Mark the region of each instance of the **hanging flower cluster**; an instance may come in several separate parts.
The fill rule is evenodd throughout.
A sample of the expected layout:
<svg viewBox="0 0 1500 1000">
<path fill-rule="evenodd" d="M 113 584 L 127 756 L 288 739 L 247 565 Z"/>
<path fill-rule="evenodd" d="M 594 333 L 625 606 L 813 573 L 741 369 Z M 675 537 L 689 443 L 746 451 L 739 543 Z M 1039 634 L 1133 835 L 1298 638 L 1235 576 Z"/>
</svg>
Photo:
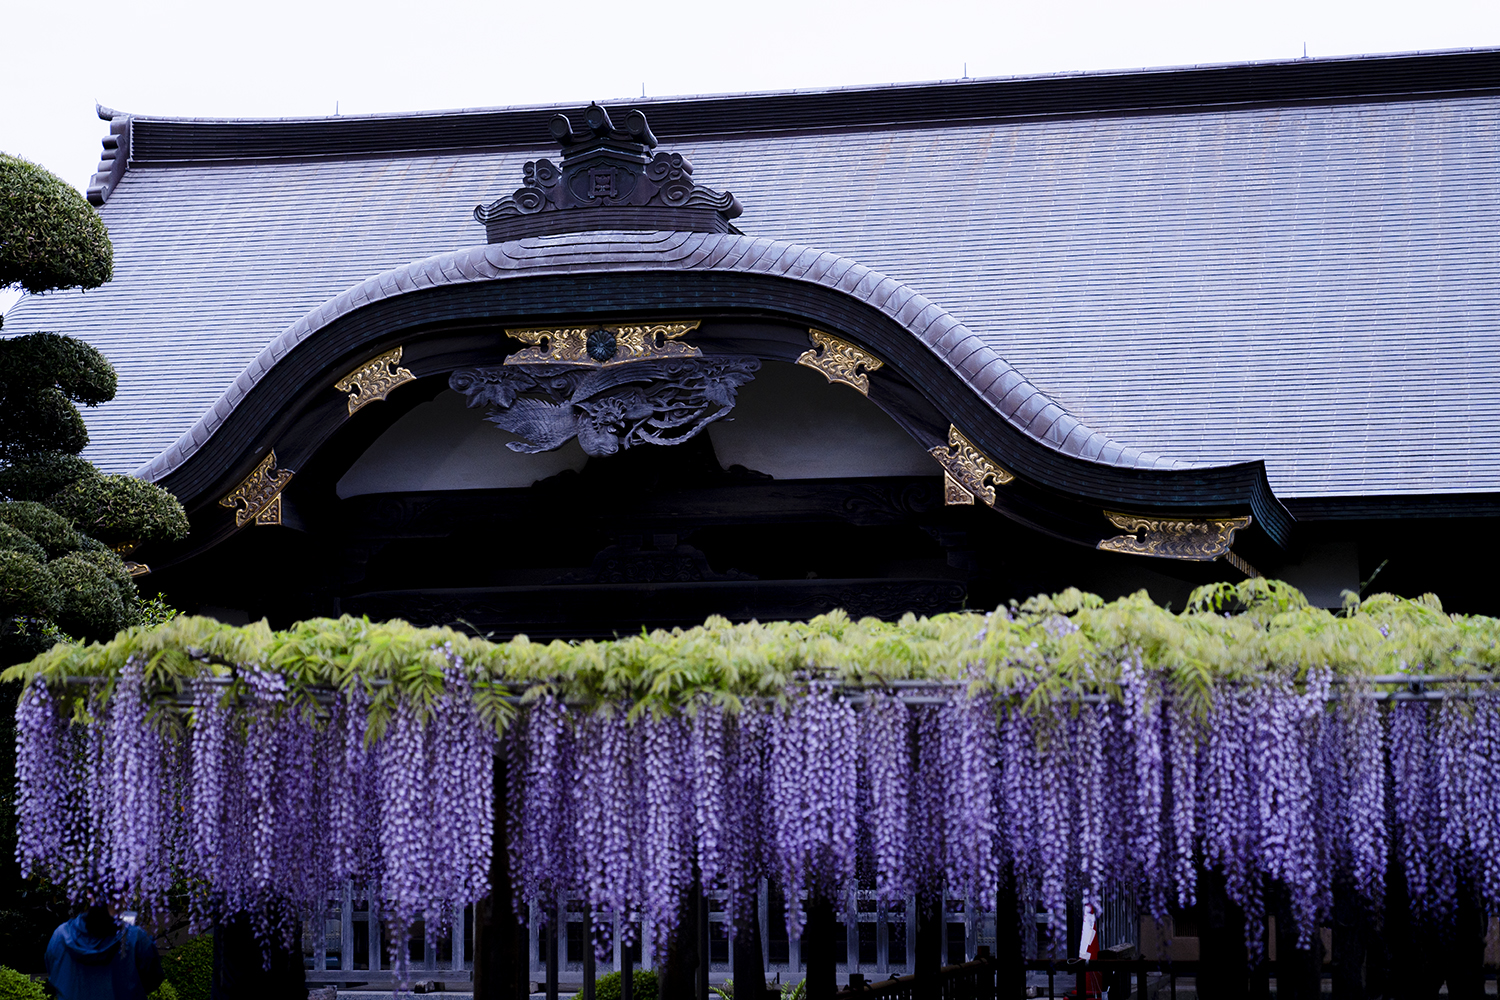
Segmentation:
<svg viewBox="0 0 1500 1000">
<path fill-rule="evenodd" d="M 1137 597 L 1110 604 L 1074 592 L 994 613 L 886 623 L 829 616 L 809 623 L 737 626 L 724 622 L 608 643 L 493 644 L 447 632 L 350 620 L 304 623 L 287 634 L 186 619 L 98 647 L 60 647 L 13 675 L 29 680 L 17 712 L 19 853 L 26 871 L 46 871 L 74 894 L 163 913 L 184 884 L 198 918 L 249 909 L 270 925 L 350 879 L 368 890 L 401 939 L 418 912 L 440 921 L 487 894 L 495 810 L 490 772 L 498 752 L 507 778 L 506 830 L 517 909 L 581 898 L 594 914 L 596 947 L 606 950 L 615 917 L 628 945 L 644 930 L 657 948 L 670 939 L 693 883 L 728 887 L 731 923 L 754 914 L 756 881 L 769 876 L 786 895 L 789 932 L 801 930 L 803 896 L 835 899 L 857 882 L 887 897 L 962 896 L 985 908 L 1005 881 L 1050 912 L 1123 889 L 1157 917 L 1195 902 L 1201 872 L 1214 869 L 1252 921 L 1275 910 L 1306 938 L 1329 916 L 1336 888 L 1379 909 L 1394 871 L 1418 920 L 1451 920 L 1462 883 L 1490 910 L 1500 908 L 1500 621 L 1443 615 L 1432 603 L 1375 598 L 1339 617 L 1305 607 L 1290 590 L 1252 580 L 1174 616 Z"/>
<path fill-rule="evenodd" d="M 129 657 L 114 682 L 82 697 L 69 721 L 46 683 L 29 685 L 18 706 L 19 856 L 25 873 L 45 871 L 65 887 L 75 902 L 100 901 L 142 910 L 147 920 L 166 917 L 185 891 L 193 920 L 201 927 L 216 916 L 250 912 L 262 937 L 291 932 L 298 911 L 318 907 L 347 880 L 367 889 L 402 936 L 418 912 L 449 924 L 462 907 L 487 895 L 493 826 L 492 765 L 494 730 L 475 709 L 462 659 L 443 649 L 444 667 L 436 695 L 426 706 L 395 698 L 379 739 L 370 739 L 367 691 L 357 686 L 316 701 L 293 696 L 284 674 L 251 664 L 228 674 L 208 670 L 189 682 L 182 705 L 146 689 L 143 657 Z"/>
</svg>

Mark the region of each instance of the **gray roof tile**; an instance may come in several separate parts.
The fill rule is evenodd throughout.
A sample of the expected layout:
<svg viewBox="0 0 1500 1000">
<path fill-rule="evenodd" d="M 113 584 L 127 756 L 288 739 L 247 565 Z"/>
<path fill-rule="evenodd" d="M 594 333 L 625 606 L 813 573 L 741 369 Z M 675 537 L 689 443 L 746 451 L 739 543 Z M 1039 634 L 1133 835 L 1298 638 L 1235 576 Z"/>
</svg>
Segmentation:
<svg viewBox="0 0 1500 1000">
<path fill-rule="evenodd" d="M 1500 103 L 1500 96 L 1243 108 L 824 134 L 802 133 L 678 142 L 704 184 L 735 190 L 747 211 L 736 223 L 757 241 L 642 233 L 610 239 L 620 258 L 693 267 L 776 268 L 837 287 L 906 286 L 924 341 L 955 358 L 969 335 L 1015 367 L 986 390 L 1002 409 L 1024 374 L 1052 402 L 1113 442 L 1069 430 L 1062 447 L 1103 462 L 1216 464 L 1264 458 L 1274 487 L 1282 496 L 1500 490 Z M 87 455 L 113 471 L 129 471 L 168 451 L 285 329 L 374 274 L 409 289 L 443 274 L 399 271 L 404 263 L 473 246 L 483 238 L 470 207 L 514 188 L 522 163 L 547 149 L 323 161 L 170 166 L 126 170 L 101 211 L 116 246 L 116 280 L 99 290 L 24 298 L 7 317 L 6 334 L 49 328 L 82 336 L 105 351 L 120 372 L 119 398 L 85 414 L 93 440 Z M 599 250 L 581 239 L 505 250 L 547 267 L 588 267 Z M 481 260 L 458 254 L 442 265 L 473 281 Z M 882 163 L 882 169 L 849 173 L 848 162 Z"/>
</svg>

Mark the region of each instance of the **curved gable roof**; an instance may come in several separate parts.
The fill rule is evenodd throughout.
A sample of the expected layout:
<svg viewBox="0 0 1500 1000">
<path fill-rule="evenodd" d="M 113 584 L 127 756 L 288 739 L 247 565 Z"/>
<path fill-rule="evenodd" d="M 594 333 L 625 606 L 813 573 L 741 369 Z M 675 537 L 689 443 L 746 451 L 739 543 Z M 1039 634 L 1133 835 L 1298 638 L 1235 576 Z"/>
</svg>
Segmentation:
<svg viewBox="0 0 1500 1000">
<path fill-rule="evenodd" d="M 314 309 L 276 337 L 200 419 L 171 446 L 135 472 L 144 479 L 161 480 L 182 466 L 208 441 L 238 404 L 283 357 L 335 320 L 359 309 L 399 295 L 450 285 L 495 281 L 530 275 L 599 275 L 662 271 L 742 272 L 787 278 L 840 292 L 885 314 L 951 367 L 1000 417 L 1037 442 L 1070 457 L 1130 468 L 1171 469 L 1183 464 L 1136 450 L 1081 422 L 1024 377 L 945 309 L 902 283 L 840 255 L 778 241 L 731 234 L 592 232 L 532 238 L 441 254 L 378 274 Z"/>
</svg>

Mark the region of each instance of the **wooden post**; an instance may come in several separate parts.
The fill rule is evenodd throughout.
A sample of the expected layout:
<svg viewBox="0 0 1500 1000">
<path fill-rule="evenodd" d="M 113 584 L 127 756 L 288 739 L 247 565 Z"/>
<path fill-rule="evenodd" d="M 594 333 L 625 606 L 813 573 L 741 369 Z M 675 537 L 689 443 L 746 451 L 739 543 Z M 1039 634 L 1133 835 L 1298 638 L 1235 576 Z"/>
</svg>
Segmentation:
<svg viewBox="0 0 1500 1000">
<path fill-rule="evenodd" d="M 242 911 L 214 924 L 213 932 L 212 995 L 223 1000 L 302 1000 L 306 995 L 300 946 L 288 949 L 282 945 L 279 932 L 274 929 L 269 962 L 255 933 L 250 913 Z M 301 940 L 298 932 L 293 940 Z"/>
<path fill-rule="evenodd" d="M 583 966 L 583 984 L 579 1000 L 595 1000 L 596 968 L 595 941 L 591 906 L 585 905 L 583 912 L 582 932 L 583 948 L 582 962 Z"/>
<path fill-rule="evenodd" d="M 942 959 L 941 950 L 943 930 L 942 891 L 938 892 L 933 898 L 925 899 L 918 897 L 915 908 L 915 941 L 913 969 L 914 973 L 914 997 L 918 1000 L 938 1000 L 941 996 L 941 975 Z"/>
<path fill-rule="evenodd" d="M 1315 931 L 1309 948 L 1299 948 L 1295 924 L 1288 906 L 1283 905 L 1277 914 L 1276 926 L 1277 950 L 1276 972 L 1278 1000 L 1317 1000 L 1321 995 L 1322 948 L 1320 935 Z"/>
<path fill-rule="evenodd" d="M 1229 900 L 1224 875 L 1217 870 L 1201 870 L 1198 882 L 1198 899 L 1200 938 L 1199 995 L 1227 1000 L 1244 1000 L 1248 995 L 1248 957 L 1246 947 L 1246 926 L 1244 912 Z"/>
<path fill-rule="evenodd" d="M 558 1000 L 559 982 L 559 926 L 560 912 L 556 901 L 552 901 L 544 910 L 545 930 L 545 992 L 547 1000 Z"/>
<path fill-rule="evenodd" d="M 837 962 L 833 944 L 837 923 L 834 901 L 810 895 L 807 902 L 805 925 L 803 935 L 804 948 L 803 959 L 806 971 L 806 1000 L 831 1000 L 837 992 L 836 966 Z"/>
<path fill-rule="evenodd" d="M 1336 880 L 1333 889 L 1332 935 L 1332 993 L 1334 1000 L 1365 1000 L 1365 948 L 1362 906 L 1355 889 L 1344 880 Z"/>
<path fill-rule="evenodd" d="M 619 967 L 621 974 L 621 1000 L 634 1000 L 633 993 L 633 979 L 634 963 L 631 946 L 622 942 L 619 951 L 620 958 Z M 623 918 L 618 921 L 620 931 L 623 935 L 627 923 Z"/>
<path fill-rule="evenodd" d="M 708 893 L 702 889 L 701 883 L 696 889 L 697 897 L 697 971 L 695 996 L 700 1000 L 709 1000 L 711 959 L 710 938 L 710 915 Z"/>
<path fill-rule="evenodd" d="M 698 889 L 695 885 L 678 900 L 676 928 L 668 942 L 655 942 L 656 966 L 660 995 L 664 997 L 688 998 L 695 995 L 695 981 L 697 939 L 696 928 Z"/>
<path fill-rule="evenodd" d="M 1024 944 L 1021 908 L 1014 868 L 1007 864 L 1002 874 L 996 899 L 995 920 L 995 934 L 996 996 L 1006 1000 L 1025 996 L 1026 985 Z"/>
<path fill-rule="evenodd" d="M 743 887 L 731 890 L 730 913 L 735 919 L 734 933 L 731 942 L 731 955 L 732 975 L 737 1000 L 749 997 L 755 1000 L 763 1000 L 766 980 L 763 948 L 760 930 L 759 894 L 756 886 L 752 885 L 747 891 Z"/>
<path fill-rule="evenodd" d="M 1447 945 L 1445 976 L 1448 994 L 1451 998 L 1481 998 L 1485 996 L 1484 954 L 1487 919 L 1473 879 L 1461 875 L 1458 879 L 1457 902 L 1454 923 Z"/>
<path fill-rule="evenodd" d="M 475 907 L 474 942 L 474 1000 L 523 1000 L 530 992 L 525 931 L 516 920 L 513 903 L 506 828 L 508 820 L 508 763 L 502 750 L 495 755 L 492 777 L 494 826 L 489 881 L 490 895 Z M 372 905 L 371 916 L 371 969 L 375 968 L 379 944 Z"/>
</svg>

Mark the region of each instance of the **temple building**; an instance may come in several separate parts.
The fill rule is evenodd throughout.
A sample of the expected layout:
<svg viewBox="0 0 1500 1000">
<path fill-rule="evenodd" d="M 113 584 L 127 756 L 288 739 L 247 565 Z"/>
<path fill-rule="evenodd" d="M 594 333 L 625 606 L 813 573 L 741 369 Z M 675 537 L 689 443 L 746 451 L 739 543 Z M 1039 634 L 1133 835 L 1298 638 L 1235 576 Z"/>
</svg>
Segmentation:
<svg viewBox="0 0 1500 1000">
<path fill-rule="evenodd" d="M 1256 574 L 1286 579 L 1329 608 L 1363 587 L 1439 595 L 1449 611 L 1500 612 L 1500 90 L 1500 50 L 611 103 L 293 120 L 186 120 L 107 110 L 103 159 L 89 192 L 115 242 L 115 279 L 100 290 L 25 298 L 6 319 L 7 335 L 53 329 L 94 343 L 119 370 L 119 397 L 87 414 L 94 463 L 161 483 L 184 501 L 193 525 L 187 540 L 130 552 L 144 583 L 182 608 L 237 621 L 351 613 L 533 637 L 602 635 L 704 620 L 804 618 L 834 609 L 886 617 L 982 607 L 1074 585 L 1110 597 L 1142 589 L 1180 608 L 1194 586 Z"/>
</svg>

